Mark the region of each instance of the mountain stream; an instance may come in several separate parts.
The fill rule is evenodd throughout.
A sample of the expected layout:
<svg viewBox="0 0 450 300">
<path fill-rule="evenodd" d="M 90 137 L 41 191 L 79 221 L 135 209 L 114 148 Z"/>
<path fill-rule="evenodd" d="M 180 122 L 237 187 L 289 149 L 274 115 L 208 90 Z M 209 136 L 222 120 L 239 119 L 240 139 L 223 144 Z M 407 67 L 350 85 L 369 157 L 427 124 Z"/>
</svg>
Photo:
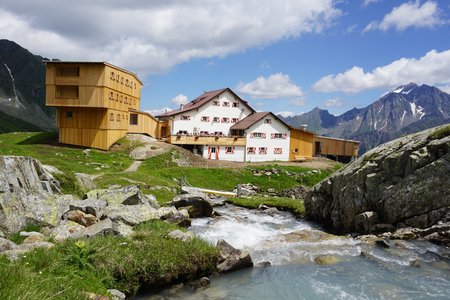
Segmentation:
<svg viewBox="0 0 450 300">
<path fill-rule="evenodd" d="M 290 213 L 278 212 L 272 215 L 256 210 L 250 210 L 230 205 L 215 208 L 221 215 L 221 217 L 194 219 L 191 229 L 196 235 L 214 244 L 221 238 L 236 248 L 248 250 L 256 266 L 217 277 L 211 277 L 211 287 L 195 291 L 189 286 L 176 286 L 163 291 L 157 295 L 137 297 L 141 299 L 259 299 L 409 299 L 450 299 L 450 251 L 444 248 L 424 241 L 390 241 L 388 247 L 358 240 L 347 236 L 333 236 L 322 231 L 316 225 L 293 217 Z M 262 262 L 270 262 L 271 266 L 260 266 Z"/>
</svg>

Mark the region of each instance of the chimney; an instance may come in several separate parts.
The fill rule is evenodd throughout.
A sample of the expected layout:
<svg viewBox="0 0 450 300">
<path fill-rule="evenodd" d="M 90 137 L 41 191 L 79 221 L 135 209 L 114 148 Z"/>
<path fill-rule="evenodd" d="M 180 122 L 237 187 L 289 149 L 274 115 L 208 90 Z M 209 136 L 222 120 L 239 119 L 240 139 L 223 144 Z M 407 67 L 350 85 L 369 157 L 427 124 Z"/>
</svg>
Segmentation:
<svg viewBox="0 0 450 300">
<path fill-rule="evenodd" d="M 301 130 L 305 131 L 307 127 L 307 124 L 301 124 L 300 127 Z"/>
<path fill-rule="evenodd" d="M 180 110 L 182 110 L 184 106 L 183 104 L 180 104 Z"/>
</svg>

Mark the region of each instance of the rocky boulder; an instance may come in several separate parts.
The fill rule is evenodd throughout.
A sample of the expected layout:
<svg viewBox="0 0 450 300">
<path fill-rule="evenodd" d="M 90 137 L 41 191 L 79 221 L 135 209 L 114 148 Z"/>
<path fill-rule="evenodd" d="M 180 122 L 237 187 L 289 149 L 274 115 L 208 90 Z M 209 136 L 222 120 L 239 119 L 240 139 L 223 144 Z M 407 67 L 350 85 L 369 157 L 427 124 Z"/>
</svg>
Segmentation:
<svg viewBox="0 0 450 300">
<path fill-rule="evenodd" d="M 450 185 L 448 181 L 450 170 L 450 125 L 445 125 L 400 138 L 373 149 L 358 159 L 315 186 L 307 195 L 305 199 L 306 216 L 327 226 L 340 233 L 356 232 L 363 233 L 368 233 L 389 228 L 394 229 L 407 226 L 419 228 L 427 228 L 436 224 L 440 221 L 450 221 Z"/>
<path fill-rule="evenodd" d="M 169 204 L 174 206 L 178 209 L 185 209 L 188 211 L 190 218 L 203 217 L 212 217 L 213 214 L 213 210 L 212 206 L 208 200 L 208 196 L 202 193 L 196 193 L 194 194 L 182 194 L 174 198 Z"/>
<path fill-rule="evenodd" d="M 105 201 L 109 205 L 116 205 L 120 204 L 127 205 L 133 205 L 142 204 L 149 205 L 155 208 L 160 208 L 155 198 L 149 195 L 145 195 L 140 191 L 139 187 L 135 186 L 117 187 L 113 186 L 107 189 L 100 189 L 92 190 L 87 193 L 84 198 L 89 199 L 93 199 Z"/>
<path fill-rule="evenodd" d="M 253 262 L 248 252 L 237 249 L 232 246 L 222 239 L 218 241 L 217 246 L 220 252 L 217 268 L 220 273 L 225 273 L 245 268 L 249 267 L 253 267 Z"/>
</svg>

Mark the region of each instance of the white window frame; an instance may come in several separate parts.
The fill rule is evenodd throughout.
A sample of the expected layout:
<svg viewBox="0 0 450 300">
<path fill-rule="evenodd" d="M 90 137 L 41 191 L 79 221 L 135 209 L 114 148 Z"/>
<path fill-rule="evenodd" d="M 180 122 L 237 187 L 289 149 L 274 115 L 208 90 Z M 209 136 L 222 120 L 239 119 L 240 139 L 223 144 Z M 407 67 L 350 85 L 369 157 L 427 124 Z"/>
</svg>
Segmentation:
<svg viewBox="0 0 450 300">
<path fill-rule="evenodd" d="M 265 155 L 267 154 L 267 147 L 259 147 L 258 152 L 258 154 Z"/>
<path fill-rule="evenodd" d="M 210 121 L 210 117 L 208 116 L 202 116 L 201 118 L 201 122 L 209 122 Z"/>
<path fill-rule="evenodd" d="M 247 147 L 247 154 L 252 154 L 250 155 L 256 154 L 256 147 Z"/>
</svg>

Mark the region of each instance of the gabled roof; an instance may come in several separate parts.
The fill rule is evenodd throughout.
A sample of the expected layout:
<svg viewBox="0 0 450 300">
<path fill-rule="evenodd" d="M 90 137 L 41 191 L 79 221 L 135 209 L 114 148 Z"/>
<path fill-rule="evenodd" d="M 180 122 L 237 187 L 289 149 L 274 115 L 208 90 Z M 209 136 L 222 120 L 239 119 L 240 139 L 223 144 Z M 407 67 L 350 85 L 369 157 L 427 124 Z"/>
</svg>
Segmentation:
<svg viewBox="0 0 450 300">
<path fill-rule="evenodd" d="M 221 94 L 226 91 L 228 91 L 234 95 L 237 98 L 244 103 L 254 112 L 253 108 L 250 107 L 246 101 L 242 99 L 229 88 L 224 88 L 222 89 L 205 92 L 197 98 L 186 104 L 180 109 L 175 110 L 155 116 L 158 117 L 166 117 L 173 116 L 178 114 L 196 109 L 202 106 Z"/>
<path fill-rule="evenodd" d="M 274 114 L 270 112 L 256 112 L 252 114 L 241 120 L 237 123 L 229 128 L 231 129 L 229 130 L 246 130 L 257 122 L 264 118 L 269 114 L 279 121 L 287 127 L 290 128 L 290 126 L 288 125 Z"/>
</svg>

